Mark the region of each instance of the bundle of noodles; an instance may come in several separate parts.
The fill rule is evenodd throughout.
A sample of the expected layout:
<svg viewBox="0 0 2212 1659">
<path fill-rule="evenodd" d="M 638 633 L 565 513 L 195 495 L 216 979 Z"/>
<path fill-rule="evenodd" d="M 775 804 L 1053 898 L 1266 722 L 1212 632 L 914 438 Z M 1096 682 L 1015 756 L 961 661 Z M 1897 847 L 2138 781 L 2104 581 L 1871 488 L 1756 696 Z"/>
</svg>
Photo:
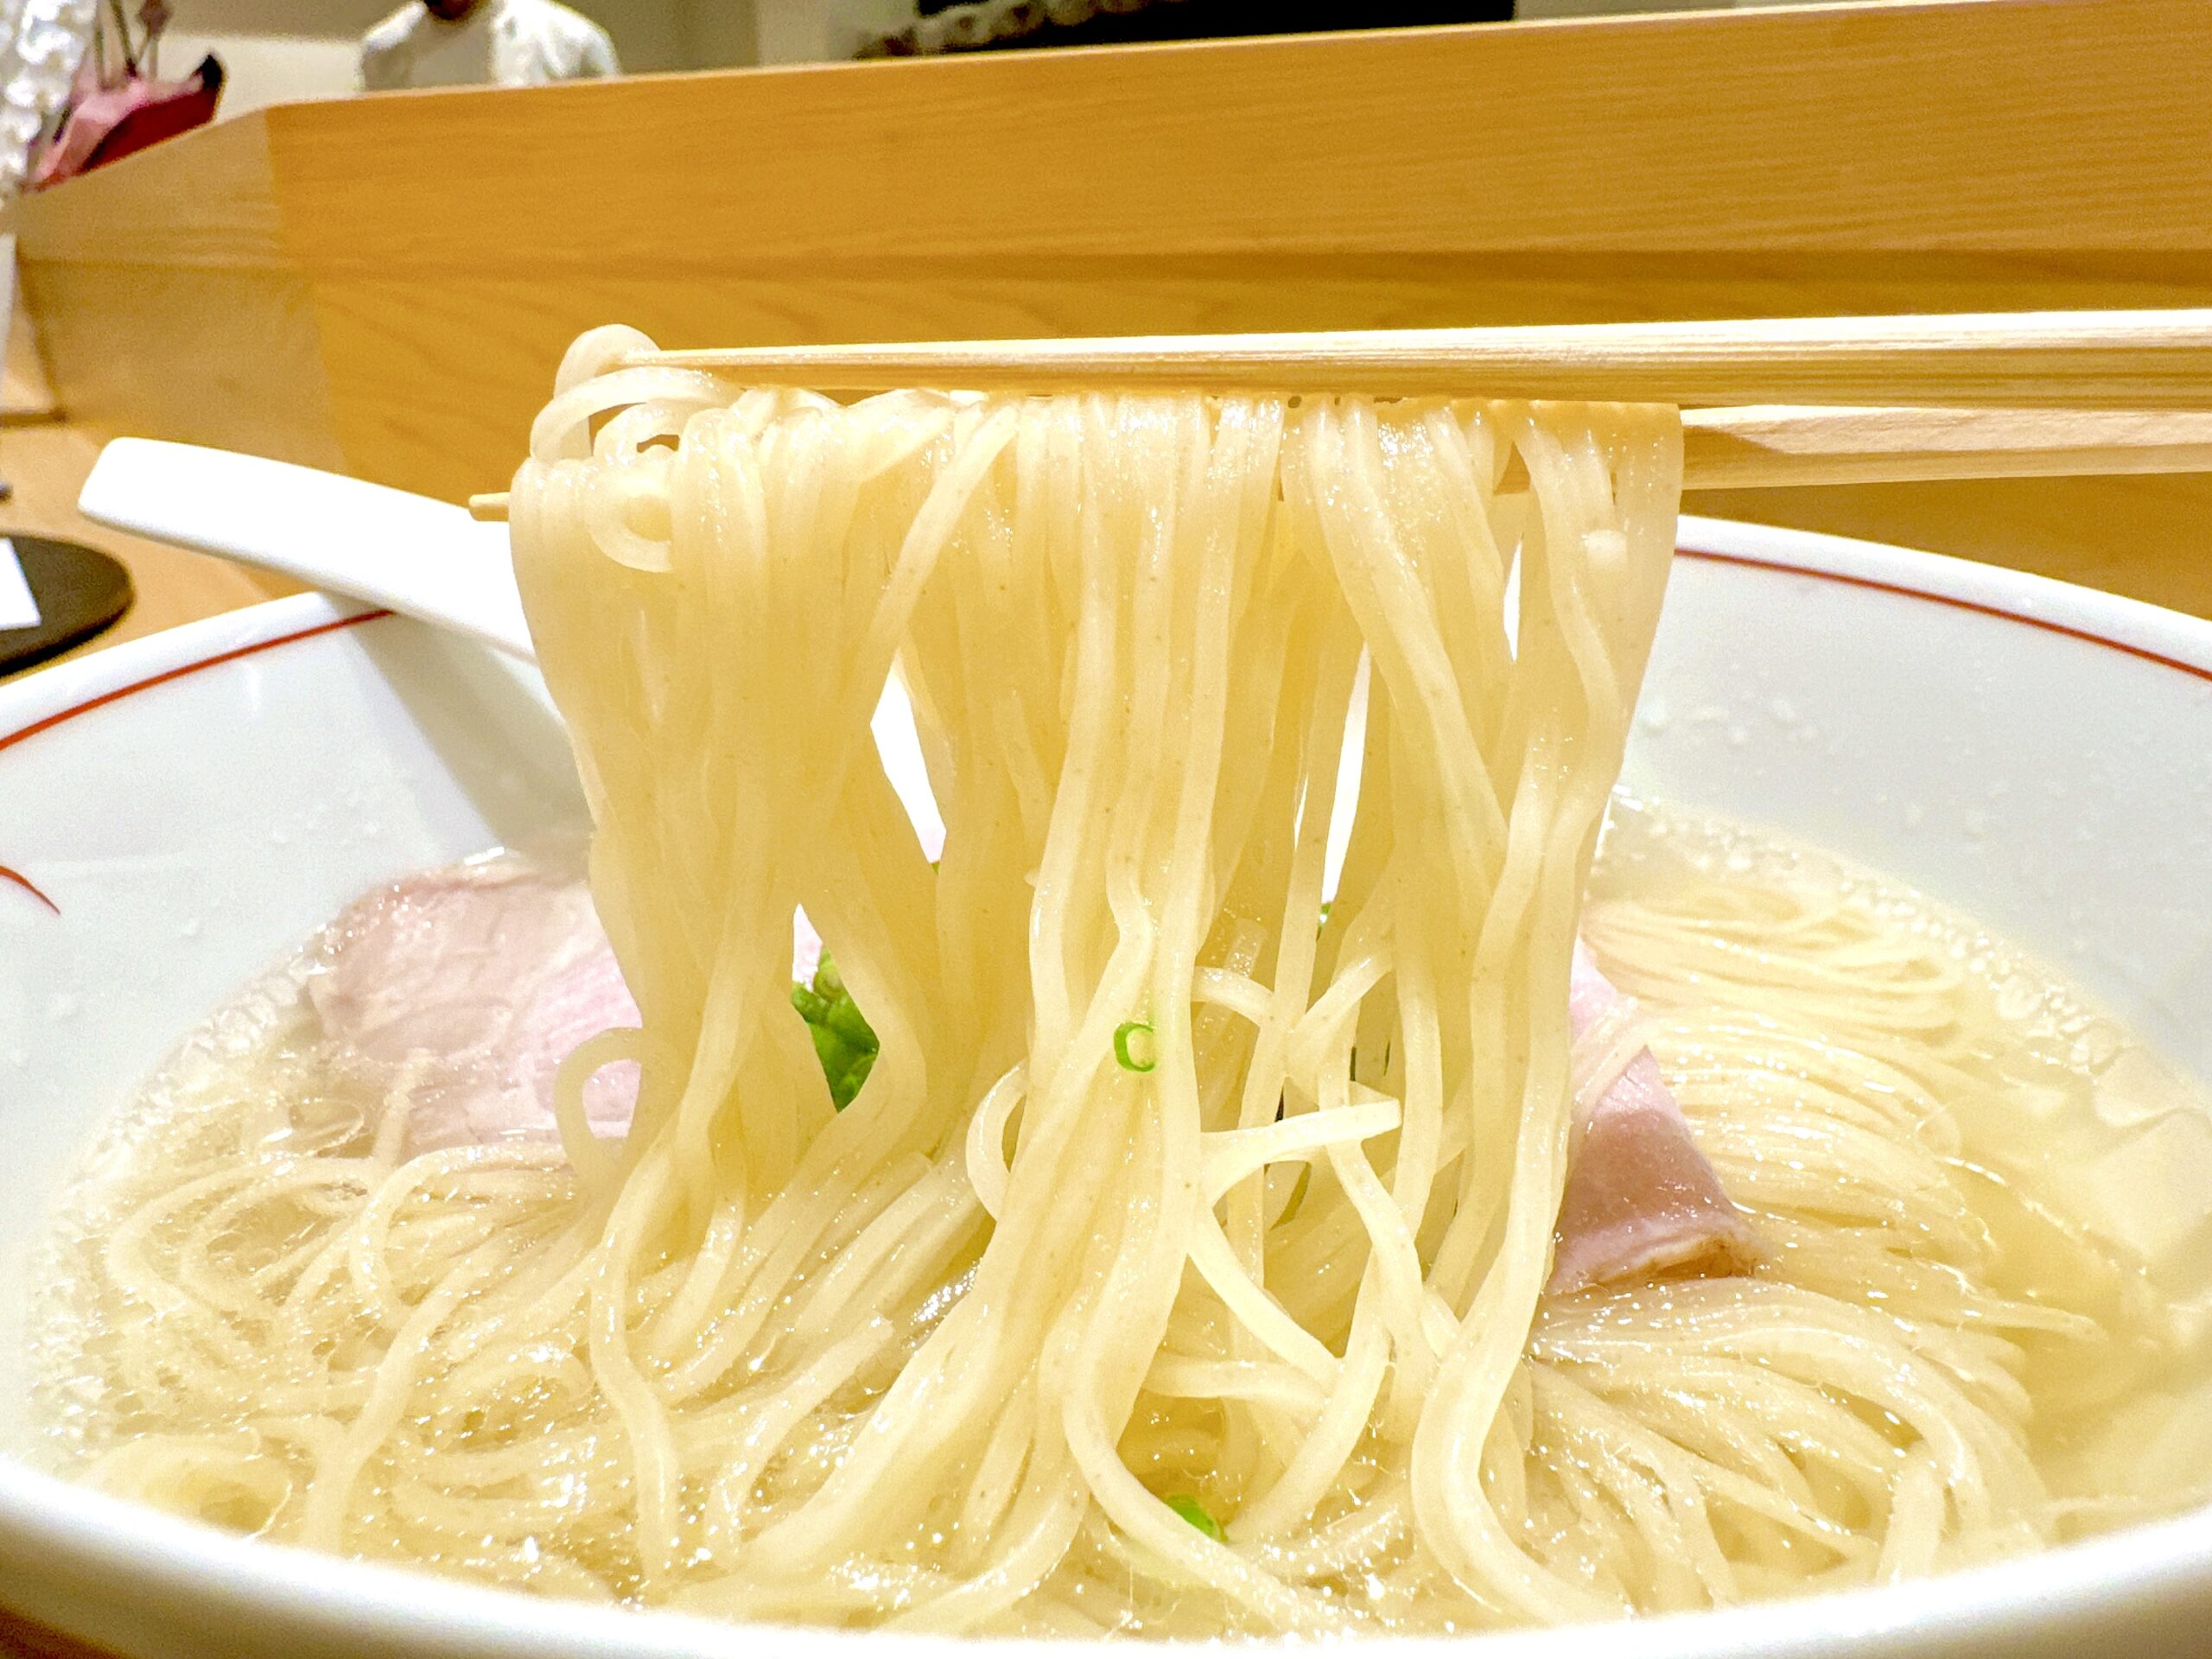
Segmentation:
<svg viewBox="0 0 2212 1659">
<path fill-rule="evenodd" d="M 1759 1276 L 1544 1295 L 1576 1115 L 1619 1025 L 1572 1045 L 1567 990 L 1582 892 L 1659 609 L 1681 470 L 1671 410 L 1343 397 L 890 395 L 849 404 L 614 361 L 644 338 L 601 329 L 571 350 L 512 494 L 517 574 L 592 804 L 591 887 L 642 1020 L 577 1052 L 558 1085 L 563 1156 L 524 1144 L 399 1156 L 393 1134 L 278 1161 L 232 1144 L 107 1252 L 119 1300 L 146 1309 L 135 1409 L 102 1478 L 203 1513 L 243 1505 L 276 1535 L 564 1590 L 760 1617 L 1027 1631 L 1449 1629 L 1713 1602 L 1932 1567 L 2045 1535 L 2050 1513 L 2026 1452 L 2018 1334 L 2079 1335 L 2081 1319 L 1995 1296 L 1937 1078 L 1890 1039 L 1955 1018 L 1955 986 L 1772 914 L 1744 921 L 1802 1003 L 1789 1020 L 1668 991 L 1726 977 L 1728 927 L 1616 906 L 1594 942 L 1657 1013 L 1643 1027 L 1730 1183 L 1778 1246 Z M 840 1113 L 788 996 L 793 912 L 804 910 L 881 1039 L 873 1074 Z M 946 837 L 933 868 L 880 767 L 869 720 L 894 662 L 912 696 Z M 1324 916 L 1324 862 L 1361 652 L 1371 661 L 1360 794 L 1341 886 Z M 590 1074 L 620 1059 L 643 1071 L 627 1136 L 596 1140 L 582 1103 Z M 256 1207 L 292 1205 L 282 1245 L 229 1269 L 207 1251 Z"/>
<path fill-rule="evenodd" d="M 1662 588 L 1680 463 L 1667 411 L 1127 397 L 826 401 L 601 365 L 635 337 L 602 334 L 578 346 L 516 488 L 518 562 L 537 638 L 593 793 L 594 891 L 642 1012 L 645 1086 L 594 1268 L 594 1357 L 634 1461 L 645 1572 L 664 1579 L 702 1546 L 734 1566 L 685 1597 L 754 1611 L 798 1610 L 823 1580 L 896 1589 L 909 1616 L 964 1626 L 1001 1616 L 1048 1579 L 1170 1574 L 1268 1626 L 1327 1624 L 1327 1599 L 1255 1557 L 1357 1511 L 1410 1506 L 1433 1555 L 1471 1588 L 1491 1588 L 1513 1549 L 1478 1481 L 1482 1447 L 1521 1359 L 1563 1184 L 1569 1095 L 1565 988 L 1575 912 Z M 753 1459 L 690 1474 L 676 1446 L 676 1408 L 763 1367 L 866 1395 L 841 1455 L 819 1484 L 769 1502 Z M 780 995 L 792 906 L 804 906 L 883 1039 L 869 1089 L 833 1119 Z M 933 881 L 871 753 L 868 717 L 900 652 L 948 830 Z M 1375 660 L 1371 800 L 1326 937 L 1313 937 L 1338 759 L 1362 643 Z M 1202 1486 L 1250 1548 L 1198 1538 L 1130 1462 Z M 875 1227 L 809 1275 L 899 1159 L 912 1160 Z M 633 1333 L 624 1308 L 661 1264 L 681 1262 L 682 1286 Z M 1297 1212 L 1268 1203 L 1268 1171 L 1311 1166 Z M 1525 524 L 1496 486 L 1516 451 L 1533 480 Z M 910 1313 L 963 1268 L 959 1295 L 925 1333 Z M 1517 655 L 1503 614 L 1508 558 L 1523 559 Z M 897 1357 L 879 1392 L 861 1382 L 887 1345 Z M 1365 1033 L 1376 1080 L 1353 1077 Z"/>
</svg>

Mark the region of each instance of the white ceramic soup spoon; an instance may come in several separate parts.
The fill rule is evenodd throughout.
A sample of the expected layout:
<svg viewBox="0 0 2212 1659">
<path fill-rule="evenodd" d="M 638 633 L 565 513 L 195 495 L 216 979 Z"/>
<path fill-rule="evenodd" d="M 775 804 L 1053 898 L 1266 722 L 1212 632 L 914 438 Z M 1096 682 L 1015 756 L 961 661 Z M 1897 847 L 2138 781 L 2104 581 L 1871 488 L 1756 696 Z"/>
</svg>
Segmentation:
<svg viewBox="0 0 2212 1659">
<path fill-rule="evenodd" d="M 506 524 L 475 521 L 463 507 L 309 467 L 208 448 L 124 437 L 105 446 L 80 491 L 79 511 L 97 524 L 289 576 L 327 592 L 376 605 L 457 632 L 513 656 L 535 659 L 511 564 Z"/>
<path fill-rule="evenodd" d="M 536 660 L 512 569 L 507 524 L 477 521 L 461 506 L 309 467 L 208 448 L 126 437 L 106 444 L 81 489 L 78 510 L 95 523 L 226 560 L 284 575 L 334 594 L 364 601 L 461 634 L 524 661 Z M 909 699 L 894 672 L 870 722 L 888 775 L 931 857 L 942 847 L 944 826 L 930 790 Z"/>
</svg>

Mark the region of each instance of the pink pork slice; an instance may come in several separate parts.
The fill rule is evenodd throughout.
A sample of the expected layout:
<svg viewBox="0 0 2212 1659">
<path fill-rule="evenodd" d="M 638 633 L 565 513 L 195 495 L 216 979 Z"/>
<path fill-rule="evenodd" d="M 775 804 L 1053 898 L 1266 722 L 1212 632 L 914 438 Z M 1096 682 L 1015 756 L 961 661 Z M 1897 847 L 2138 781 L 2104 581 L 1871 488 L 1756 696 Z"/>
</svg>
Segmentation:
<svg viewBox="0 0 2212 1659">
<path fill-rule="evenodd" d="M 307 992 L 327 1037 L 349 1067 L 389 1086 L 414 1069 L 407 1147 L 410 1152 L 554 1135 L 553 1078 L 559 1062 L 582 1042 L 610 1028 L 636 1026 L 639 1018 L 582 882 L 556 878 L 512 861 L 497 860 L 414 875 L 355 902 L 327 932 Z M 626 1128 L 636 1100 L 636 1067 L 626 1064 L 606 1067 L 586 1090 L 586 1114 L 595 1132 L 612 1135 Z"/>
<path fill-rule="evenodd" d="M 1760 1259 L 1757 1239 L 1747 1220 L 1730 1200 L 1647 1048 L 1641 1051 L 1596 1103 L 1581 1125 L 1559 1214 L 1550 1292 L 1561 1294 L 1591 1286 L 1664 1274 L 1719 1274 L 1748 1272 Z M 1584 945 L 1577 942 L 1570 992 L 1570 1020 L 1577 1037 L 1621 1000 Z"/>
<path fill-rule="evenodd" d="M 554 877 L 512 861 L 493 861 L 415 875 L 356 902 L 327 931 L 308 990 L 326 1035 L 353 1069 L 395 1084 L 414 1066 L 408 1151 L 553 1135 L 552 1083 L 559 1062 L 579 1044 L 607 1029 L 634 1026 L 639 1017 L 582 882 Z M 1695 1142 L 1647 1049 L 1601 1096 L 1581 1128 L 1558 1221 L 1552 1293 L 1669 1272 L 1744 1272 L 1758 1260 L 1757 1240 Z M 618 1135 L 627 1127 L 638 1087 L 634 1065 L 606 1068 L 586 1091 L 587 1116 L 598 1135 Z M 1570 995 L 1571 1020 L 1578 1035 L 1620 999 L 1578 944 Z"/>
</svg>

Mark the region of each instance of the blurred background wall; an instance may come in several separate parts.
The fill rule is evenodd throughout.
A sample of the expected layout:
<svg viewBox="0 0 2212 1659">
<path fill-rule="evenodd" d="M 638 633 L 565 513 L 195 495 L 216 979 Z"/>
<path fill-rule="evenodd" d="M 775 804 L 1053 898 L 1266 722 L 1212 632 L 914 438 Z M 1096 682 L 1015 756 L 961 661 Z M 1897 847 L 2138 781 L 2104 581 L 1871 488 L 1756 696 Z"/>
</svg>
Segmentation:
<svg viewBox="0 0 2212 1659">
<path fill-rule="evenodd" d="M 174 20 L 162 44 L 163 69 L 179 73 L 210 49 L 220 57 L 229 74 L 220 112 L 227 118 L 277 103 L 346 96 L 354 92 L 359 37 L 396 7 L 396 0 L 172 0 Z M 756 0 L 578 0 L 575 6 L 609 31 L 626 71 L 639 73 L 726 67 L 827 55 L 826 51 L 786 53 L 764 60 L 756 34 Z M 810 44 L 825 6 L 814 0 L 758 0 L 758 11 L 770 15 L 766 31 L 772 43 L 792 37 Z"/>
<path fill-rule="evenodd" d="M 567 0 L 610 32 L 626 71 L 637 73 L 850 58 L 865 38 L 896 31 L 916 14 L 917 0 Z M 181 73 L 205 51 L 216 51 L 230 73 L 220 112 L 227 118 L 278 103 L 348 96 L 355 88 L 357 43 L 360 35 L 394 8 L 396 0 L 172 0 L 175 19 L 163 46 L 163 68 Z M 1792 3 L 1795 0 L 1517 0 L 1516 15 L 1524 17 L 1581 16 L 1604 12 L 1722 9 L 1732 3 Z"/>
</svg>

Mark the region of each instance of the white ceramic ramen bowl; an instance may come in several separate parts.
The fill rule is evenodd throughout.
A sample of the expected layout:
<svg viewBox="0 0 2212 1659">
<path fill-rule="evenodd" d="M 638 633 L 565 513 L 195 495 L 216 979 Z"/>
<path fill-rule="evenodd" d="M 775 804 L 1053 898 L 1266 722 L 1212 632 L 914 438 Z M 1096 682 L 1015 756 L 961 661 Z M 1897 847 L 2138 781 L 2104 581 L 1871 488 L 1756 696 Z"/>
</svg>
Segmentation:
<svg viewBox="0 0 2212 1659">
<path fill-rule="evenodd" d="M 114 649 L 0 689 L 0 1293 L 21 1290 L 20 1261 L 54 1187 L 99 1119 L 192 1024 L 361 891 L 386 878 L 574 820 L 578 809 L 563 740 L 526 671 L 414 624 L 308 597 L 282 601 Z M 2193 1073 L 2212 1071 L 2212 625 L 2037 579 L 1858 543 L 1688 519 L 1628 767 L 1630 789 L 1770 824 L 1914 882 L 2038 953 Z M 0 1457 L 0 1605 L 133 1659 L 467 1655 L 512 1658 L 936 1651 L 938 1642 L 752 1629 L 557 1605 L 254 1544 L 67 1486 Z M 2212 1620 L 2212 1510 L 2032 1558 L 1899 1587 L 1588 1630 L 1509 1636 L 1476 1645 L 1497 1659 L 1605 1650 L 1611 1658 L 2199 1653 Z M 0 1325 L 0 1417 L 21 1408 L 20 1340 Z"/>
</svg>

